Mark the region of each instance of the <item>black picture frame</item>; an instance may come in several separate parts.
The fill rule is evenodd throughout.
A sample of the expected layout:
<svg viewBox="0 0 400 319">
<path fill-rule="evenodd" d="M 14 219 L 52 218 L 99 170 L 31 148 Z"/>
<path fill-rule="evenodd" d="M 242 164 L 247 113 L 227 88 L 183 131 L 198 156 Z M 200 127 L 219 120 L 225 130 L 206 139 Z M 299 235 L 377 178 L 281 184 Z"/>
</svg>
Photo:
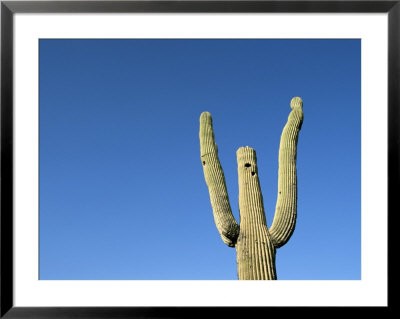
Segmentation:
<svg viewBox="0 0 400 319">
<path fill-rule="evenodd" d="M 210 315 L 230 317 L 242 316 L 251 317 L 263 315 L 271 315 L 271 312 L 284 311 L 278 307 L 247 307 L 243 308 L 207 307 L 83 307 L 14 307 L 13 298 L 13 17 L 15 13 L 93 13 L 148 12 L 173 12 L 178 13 L 201 12 L 266 12 L 277 13 L 282 12 L 342 13 L 373 12 L 388 13 L 388 208 L 389 225 L 391 226 L 390 217 L 398 211 L 397 191 L 399 187 L 399 151 L 400 137 L 398 123 L 399 116 L 400 86 L 400 1 L 362 0 L 348 1 L 344 0 L 328 1 L 319 0 L 297 1 L 283 1 L 277 0 L 261 1 L 105 1 L 1 1 L 1 237 L 0 318 L 11 318 L 190 318 L 194 316 L 206 317 Z M 295 312 L 299 315 L 305 314 L 307 307 L 291 307 L 287 310 Z M 388 307 L 375 307 L 385 311 L 389 310 L 392 303 L 389 294 Z M 327 313 L 326 307 L 316 307 L 311 310 Z M 341 307 L 330 307 L 329 312 L 334 315 Z M 366 306 L 366 311 L 371 314 L 374 310 Z M 390 231 L 387 244 L 390 252 Z"/>
</svg>

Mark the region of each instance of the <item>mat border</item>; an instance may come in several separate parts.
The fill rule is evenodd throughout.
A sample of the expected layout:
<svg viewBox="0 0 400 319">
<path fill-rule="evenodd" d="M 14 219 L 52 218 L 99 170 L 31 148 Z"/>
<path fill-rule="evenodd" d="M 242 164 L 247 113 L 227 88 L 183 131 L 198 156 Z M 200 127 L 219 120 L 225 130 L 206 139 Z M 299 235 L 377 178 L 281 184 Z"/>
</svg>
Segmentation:
<svg viewBox="0 0 400 319">
<path fill-rule="evenodd" d="M 398 124 L 400 95 L 400 1 L 379 1 L 364 0 L 348 1 L 344 0 L 334 1 L 315 0 L 301 1 L 196 1 L 100 1 L 1 1 L 1 123 L 1 161 L 0 252 L 0 318 L 185 318 L 211 315 L 229 317 L 262 315 L 277 311 L 282 312 L 281 307 L 242 307 L 238 308 L 222 307 L 13 307 L 13 300 L 13 132 L 13 21 L 15 13 L 111 13 L 134 12 L 171 12 L 178 13 L 201 12 L 241 12 L 254 13 L 259 12 L 282 13 L 294 12 L 299 13 L 388 13 L 388 210 L 389 226 L 391 214 L 398 212 L 399 166 L 399 151 L 400 137 Z M 300 315 L 311 309 L 315 312 L 326 313 L 328 307 L 289 307 L 284 310 L 292 311 Z M 361 307 L 329 307 L 330 315 L 342 310 L 348 311 L 355 308 L 359 314 Z M 364 307 L 370 315 L 377 309 L 389 310 L 392 303 L 389 293 L 388 307 Z M 388 247 L 390 253 L 390 232 L 388 232 Z M 390 262 L 388 254 L 388 266 Z"/>
</svg>

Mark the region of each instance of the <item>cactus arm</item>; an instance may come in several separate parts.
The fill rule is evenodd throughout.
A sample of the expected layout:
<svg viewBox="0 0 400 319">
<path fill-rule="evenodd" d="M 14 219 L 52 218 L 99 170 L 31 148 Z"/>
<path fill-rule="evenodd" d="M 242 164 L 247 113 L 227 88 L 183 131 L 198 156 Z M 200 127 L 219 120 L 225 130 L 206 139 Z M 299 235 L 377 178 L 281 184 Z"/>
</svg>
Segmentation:
<svg viewBox="0 0 400 319">
<path fill-rule="evenodd" d="M 210 199 L 214 217 L 215 224 L 224 243 L 230 247 L 234 247 L 239 233 L 239 227 L 232 213 L 226 186 L 224 174 L 218 156 L 218 149 L 214 139 L 214 135 L 211 114 L 207 112 L 203 112 L 200 117 L 200 130 L 199 134 L 200 142 L 201 159 L 205 179 L 209 192 Z"/>
<path fill-rule="evenodd" d="M 269 230 L 273 243 L 277 249 L 287 243 L 293 233 L 296 224 L 297 210 L 297 176 L 296 167 L 297 147 L 298 135 L 302 125 L 303 119 L 303 112 L 302 108 L 303 104 L 301 98 L 296 97 L 291 100 L 290 105 L 292 109 L 289 115 L 288 120 L 284 128 L 281 136 L 279 154 L 278 185 L 278 191 L 276 207 L 273 222 Z"/>
</svg>

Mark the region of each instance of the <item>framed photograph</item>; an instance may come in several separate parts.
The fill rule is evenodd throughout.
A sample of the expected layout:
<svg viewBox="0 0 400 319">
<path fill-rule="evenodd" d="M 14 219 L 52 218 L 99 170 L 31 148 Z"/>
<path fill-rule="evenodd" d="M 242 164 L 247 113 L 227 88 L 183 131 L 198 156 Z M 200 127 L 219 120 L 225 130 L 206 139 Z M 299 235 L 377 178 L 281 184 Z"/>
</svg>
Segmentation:
<svg viewBox="0 0 400 319">
<path fill-rule="evenodd" d="M 398 209 L 396 191 L 399 185 L 398 156 L 400 1 L 1 1 L 1 318 L 186 318 L 194 315 L 266 315 L 273 311 L 364 309 L 389 309 L 389 212 Z"/>
</svg>

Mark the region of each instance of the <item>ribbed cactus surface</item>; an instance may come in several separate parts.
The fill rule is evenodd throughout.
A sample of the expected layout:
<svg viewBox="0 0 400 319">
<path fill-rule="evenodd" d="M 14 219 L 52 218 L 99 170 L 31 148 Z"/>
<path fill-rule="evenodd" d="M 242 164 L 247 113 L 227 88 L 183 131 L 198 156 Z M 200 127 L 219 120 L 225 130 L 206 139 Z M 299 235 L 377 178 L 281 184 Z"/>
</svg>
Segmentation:
<svg viewBox="0 0 400 319">
<path fill-rule="evenodd" d="M 289 240 L 295 228 L 297 213 L 297 183 L 296 164 L 298 135 L 303 121 L 303 103 L 300 97 L 296 97 L 291 100 L 290 105 L 292 109 L 282 133 L 279 152 L 278 187 L 278 194 L 273 223 L 270 228 L 267 227 L 262 194 L 258 176 L 257 159 L 255 150 L 247 146 L 238 149 L 237 153 L 239 192 L 240 227 L 233 216 L 229 200 L 224 174 L 218 156 L 218 149 L 215 141 L 211 113 L 203 112 L 200 117 L 200 130 L 199 135 L 200 139 L 201 157 L 205 179 L 208 187 L 215 223 L 224 243 L 231 247 L 235 247 L 237 255 L 238 275 L 239 280 L 272 280 L 277 279 L 275 264 L 276 249 L 282 246 Z"/>
</svg>

